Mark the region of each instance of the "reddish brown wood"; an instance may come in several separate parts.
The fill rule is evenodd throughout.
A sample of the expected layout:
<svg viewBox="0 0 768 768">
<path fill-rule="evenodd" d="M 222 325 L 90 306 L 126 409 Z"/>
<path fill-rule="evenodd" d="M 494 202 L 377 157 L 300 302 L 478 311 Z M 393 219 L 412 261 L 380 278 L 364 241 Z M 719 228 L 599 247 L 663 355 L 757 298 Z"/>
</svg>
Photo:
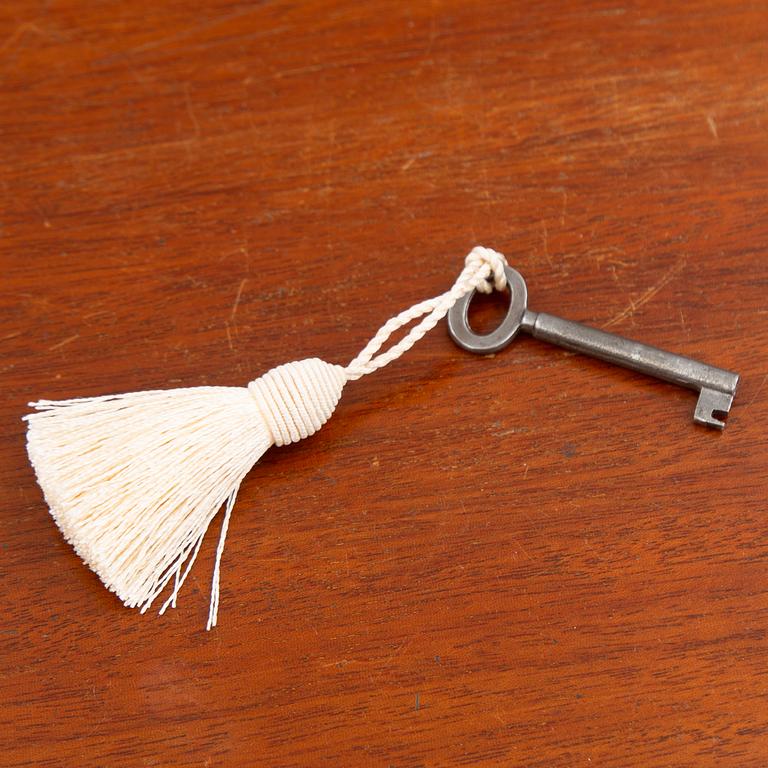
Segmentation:
<svg viewBox="0 0 768 768">
<path fill-rule="evenodd" d="M 768 16 L 763 2 L 416 3 L 107 2 L 8 0 L 0 6 L 0 323 L 3 427 L 0 466 L 3 607 L 0 730 L 4 766 L 630 766 L 761 767 L 768 764 L 768 545 L 766 539 L 768 284 Z M 399 363 L 349 387 L 334 418 L 317 437 L 265 455 L 243 485 L 224 557 L 220 628 L 204 632 L 215 534 L 207 542 L 177 610 L 162 618 L 123 609 L 63 542 L 47 513 L 25 456 L 22 417 L 27 400 L 179 385 L 242 384 L 274 364 L 309 355 L 346 363 L 387 316 L 450 285 L 470 247 L 478 242 L 503 250 L 528 279 L 531 304 L 738 370 L 744 378 L 728 427 L 721 436 L 692 425 L 693 394 L 523 339 L 495 358 L 475 358 L 455 348 L 441 326 Z"/>
</svg>

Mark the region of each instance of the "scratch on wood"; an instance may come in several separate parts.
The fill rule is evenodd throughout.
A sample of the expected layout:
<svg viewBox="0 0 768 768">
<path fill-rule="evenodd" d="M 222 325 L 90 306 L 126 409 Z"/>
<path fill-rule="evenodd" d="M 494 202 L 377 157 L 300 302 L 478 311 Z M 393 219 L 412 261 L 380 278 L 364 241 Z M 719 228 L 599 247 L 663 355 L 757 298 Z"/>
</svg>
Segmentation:
<svg viewBox="0 0 768 768">
<path fill-rule="evenodd" d="M 16 27 L 14 31 L 0 46 L 0 53 L 5 52 L 15 43 L 23 37 L 25 33 L 30 32 L 37 34 L 39 36 L 46 36 L 45 32 L 32 22 L 24 22 Z"/>
<path fill-rule="evenodd" d="M 754 394 L 749 401 L 742 409 L 743 410 L 749 407 L 755 402 L 762 391 L 765 385 L 768 380 L 768 373 L 763 378 L 760 384 Z"/>
<path fill-rule="evenodd" d="M 188 82 L 184 84 L 185 103 L 188 114 L 193 124 L 194 130 L 194 138 L 199 139 L 201 135 L 201 131 L 199 123 L 195 115 L 191 99 L 189 83 Z"/>
<path fill-rule="evenodd" d="M 430 27 L 427 47 L 422 55 L 422 60 L 427 61 L 433 49 L 437 36 L 437 28 L 435 15 L 433 13 L 430 18 Z"/>
<path fill-rule="evenodd" d="M 53 351 L 61 348 L 69 344 L 79 338 L 81 334 L 76 334 L 69 337 L 48 348 L 48 351 Z"/>
<path fill-rule="evenodd" d="M 237 290 L 236 295 L 231 311 L 230 316 L 230 320 L 234 320 L 238 307 L 242 294 L 244 287 L 248 281 L 248 278 L 243 278 L 240 283 Z"/>
<path fill-rule="evenodd" d="M 659 282 L 653 285 L 649 288 L 636 300 L 630 299 L 628 306 L 612 318 L 605 323 L 602 327 L 607 328 L 612 326 L 635 314 L 638 310 L 654 297 L 657 293 L 674 279 L 682 270 L 687 262 L 687 257 L 681 257 L 662 277 Z"/>
<path fill-rule="evenodd" d="M 402 172 L 404 172 L 411 168 L 414 163 L 419 160 L 424 159 L 431 157 L 433 153 L 430 151 L 423 151 L 415 154 L 408 159 L 401 165 L 400 170 Z"/>
<path fill-rule="evenodd" d="M 717 126 L 714 118 L 712 115 L 708 115 L 706 119 L 710 131 L 715 139 L 719 141 L 719 136 Z"/>
<path fill-rule="evenodd" d="M 254 8 L 245 8 L 244 10 L 221 16 L 221 17 L 206 20 L 202 23 L 183 28 L 179 32 L 163 37 L 148 42 L 134 47 L 130 52 L 134 54 L 139 53 L 166 46 L 166 45 L 188 39 L 194 35 L 205 31 L 209 31 L 218 26 L 225 23 L 255 14 Z M 269 30 L 273 33 L 281 31 L 282 27 L 274 30 Z"/>
<path fill-rule="evenodd" d="M 528 560 L 533 562 L 533 559 L 527 551 L 523 546 L 518 539 L 512 539 L 513 542 L 519 549 Z"/>
<path fill-rule="evenodd" d="M 552 260 L 551 260 L 548 248 L 548 231 L 547 226 L 545 221 L 541 221 L 542 229 L 543 245 L 544 253 L 545 257 L 549 265 L 552 266 Z"/>
</svg>

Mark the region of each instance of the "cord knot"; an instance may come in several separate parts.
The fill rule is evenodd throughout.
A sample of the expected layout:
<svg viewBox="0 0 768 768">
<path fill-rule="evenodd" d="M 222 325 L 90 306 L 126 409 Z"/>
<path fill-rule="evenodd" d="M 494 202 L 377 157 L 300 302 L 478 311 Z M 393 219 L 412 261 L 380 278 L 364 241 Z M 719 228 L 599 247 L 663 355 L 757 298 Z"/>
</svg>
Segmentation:
<svg viewBox="0 0 768 768">
<path fill-rule="evenodd" d="M 483 293 L 491 293 L 494 289 L 500 291 L 505 289 L 507 282 L 504 268 L 507 264 L 504 255 L 492 249 L 481 246 L 475 246 L 465 259 L 465 271 L 478 279 L 472 281 L 476 290 Z"/>
<path fill-rule="evenodd" d="M 286 445 L 312 435 L 319 430 L 332 414 L 340 398 L 343 387 L 347 380 L 344 369 L 337 365 L 333 365 L 316 358 L 312 358 L 277 366 L 249 384 L 248 388 L 272 434 L 275 446 Z"/>
</svg>

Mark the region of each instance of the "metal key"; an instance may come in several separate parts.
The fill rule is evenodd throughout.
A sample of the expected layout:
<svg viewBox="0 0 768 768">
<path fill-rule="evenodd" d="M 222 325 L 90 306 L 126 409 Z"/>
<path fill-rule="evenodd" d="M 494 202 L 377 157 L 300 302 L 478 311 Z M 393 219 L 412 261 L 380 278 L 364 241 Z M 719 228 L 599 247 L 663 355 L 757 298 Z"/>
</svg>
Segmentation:
<svg viewBox="0 0 768 768">
<path fill-rule="evenodd" d="M 738 374 L 575 322 L 562 319 L 546 313 L 531 312 L 527 307 L 527 288 L 522 276 L 515 270 L 507 266 L 505 271 L 511 295 L 510 303 L 506 316 L 498 328 L 487 334 L 475 334 L 468 324 L 468 309 L 475 292 L 460 299 L 448 313 L 448 326 L 451 337 L 459 346 L 473 353 L 487 354 L 499 351 L 508 345 L 520 330 L 567 349 L 585 354 L 695 390 L 699 395 L 694 414 L 694 422 L 721 429 L 725 426 L 725 417 L 731 407 L 739 378 Z"/>
</svg>

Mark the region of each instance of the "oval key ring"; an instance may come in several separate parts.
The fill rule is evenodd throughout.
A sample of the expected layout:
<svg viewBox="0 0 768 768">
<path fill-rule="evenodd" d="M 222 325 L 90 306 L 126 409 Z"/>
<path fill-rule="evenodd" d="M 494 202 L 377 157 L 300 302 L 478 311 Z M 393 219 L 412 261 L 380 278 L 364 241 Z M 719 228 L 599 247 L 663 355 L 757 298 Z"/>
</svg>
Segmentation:
<svg viewBox="0 0 768 768">
<path fill-rule="evenodd" d="M 523 277 L 513 268 L 505 265 L 504 269 L 510 293 L 510 303 L 505 316 L 500 325 L 488 334 L 478 334 L 473 331 L 468 322 L 468 308 L 476 292 L 475 290 L 460 299 L 449 311 L 447 317 L 448 330 L 454 342 L 465 350 L 478 354 L 488 354 L 500 351 L 511 343 L 521 328 L 526 329 L 532 327 L 535 320 L 535 314 L 527 311 L 527 288 Z"/>
</svg>

